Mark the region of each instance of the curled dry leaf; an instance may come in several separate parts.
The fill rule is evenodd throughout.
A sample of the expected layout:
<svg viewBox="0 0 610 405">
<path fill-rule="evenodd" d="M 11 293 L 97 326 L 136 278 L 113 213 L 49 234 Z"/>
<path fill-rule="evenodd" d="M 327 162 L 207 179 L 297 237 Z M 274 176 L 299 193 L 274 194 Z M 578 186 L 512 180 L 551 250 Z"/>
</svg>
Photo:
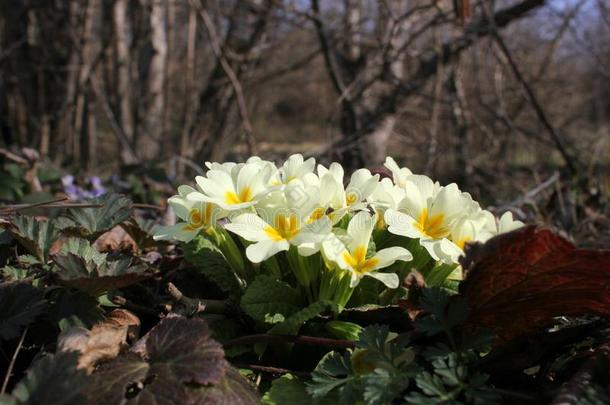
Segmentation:
<svg viewBox="0 0 610 405">
<path fill-rule="evenodd" d="M 468 300 L 471 308 L 470 325 L 492 328 L 504 340 L 509 340 L 517 336 L 551 324 L 555 316 L 577 316 L 592 313 L 604 316 L 610 315 L 610 251 L 578 249 L 569 241 L 547 229 L 542 229 L 535 226 L 528 226 L 493 238 L 484 244 L 468 245 L 461 263 L 466 272 L 466 277 L 459 290 Z"/>
<path fill-rule="evenodd" d="M 79 327 L 71 328 L 61 333 L 58 339 L 58 349 L 65 352 L 72 351 L 80 352 L 78 360 L 78 368 L 87 370 L 90 374 L 98 362 L 115 358 L 126 345 L 127 330 L 127 326 L 120 326 L 103 323 L 94 326 L 90 331 L 84 328 Z"/>
<path fill-rule="evenodd" d="M 138 247 L 136 243 L 133 239 L 121 226 L 117 225 L 110 230 L 104 233 L 96 239 L 93 245 L 98 251 L 103 252 L 124 251 L 128 251 L 135 254 L 138 250 Z"/>
</svg>

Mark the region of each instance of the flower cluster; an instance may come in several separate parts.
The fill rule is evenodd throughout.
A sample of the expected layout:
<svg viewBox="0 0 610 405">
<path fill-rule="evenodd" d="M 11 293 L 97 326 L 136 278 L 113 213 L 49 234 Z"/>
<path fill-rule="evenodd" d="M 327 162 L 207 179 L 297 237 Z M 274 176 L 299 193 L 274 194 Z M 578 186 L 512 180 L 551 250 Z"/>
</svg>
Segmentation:
<svg viewBox="0 0 610 405">
<path fill-rule="evenodd" d="M 317 165 L 313 158 L 305 159 L 299 153 L 289 157 L 280 168 L 272 162 L 253 157 L 245 163 L 207 163 L 206 175 L 196 177 L 196 187 L 183 185 L 178 188 L 178 194 L 167 201 L 182 221 L 174 226 L 161 228 L 154 238 L 188 242 L 201 231 L 231 245 L 225 248 L 225 256 L 239 254 L 238 244 L 245 246 L 246 257 L 252 263 L 271 263 L 269 267 L 274 268 L 273 258 L 283 251 L 298 281 L 306 286 L 321 278 L 349 290 L 354 288 L 364 276 L 374 277 L 390 288 L 396 288 L 400 282 L 397 273 L 385 270 L 396 262 L 428 263 L 452 265 L 454 269 L 467 241 L 484 241 L 496 234 L 514 229 L 522 225 L 506 212 L 498 222 L 492 213 L 484 209 L 465 192 L 460 191 L 456 183 L 442 186 L 426 176 L 413 174 L 409 169 L 399 167 L 392 157 L 386 158 L 385 165 L 391 176 L 382 178 L 366 169 L 356 170 L 345 182 L 345 174 L 341 164 L 333 163 L 328 167 Z M 312 263 L 318 263 L 325 274 L 313 274 Z M 237 258 L 234 262 L 244 272 L 244 264 Z M 227 231 L 240 237 L 232 241 Z"/>
</svg>

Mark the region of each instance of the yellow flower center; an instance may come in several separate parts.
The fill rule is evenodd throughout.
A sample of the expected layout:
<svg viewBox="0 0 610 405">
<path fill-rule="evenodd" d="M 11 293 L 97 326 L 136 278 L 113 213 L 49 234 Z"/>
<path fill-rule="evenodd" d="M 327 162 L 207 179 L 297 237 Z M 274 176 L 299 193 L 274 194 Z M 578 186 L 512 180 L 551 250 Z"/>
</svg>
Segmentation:
<svg viewBox="0 0 610 405">
<path fill-rule="evenodd" d="M 326 210 L 322 207 L 318 207 L 313 211 L 308 219 L 307 223 L 311 223 L 321 218 L 325 215 Z"/>
<path fill-rule="evenodd" d="M 201 228 L 208 224 L 211 219 L 212 211 L 212 204 L 208 203 L 204 203 L 205 211 L 203 211 L 197 208 L 193 208 L 189 211 L 188 218 L 188 223 L 185 227 L 185 230 L 193 230 Z"/>
<path fill-rule="evenodd" d="M 267 226 L 264 230 L 271 240 L 276 241 L 287 240 L 291 239 L 298 234 L 299 230 L 299 224 L 298 218 L 296 214 L 284 215 L 285 214 L 280 214 L 275 217 L 275 221 L 274 226 Z"/>
<path fill-rule="evenodd" d="M 438 214 L 433 216 L 429 216 L 428 208 L 424 208 L 420 214 L 415 227 L 427 236 L 433 239 L 439 239 L 445 237 L 449 235 L 449 229 L 444 222 L 444 214 Z"/>
<path fill-rule="evenodd" d="M 253 196 L 250 187 L 245 187 L 237 194 L 232 191 L 227 191 L 225 194 L 225 202 L 230 205 L 234 205 L 251 201 Z"/>
<path fill-rule="evenodd" d="M 464 248 L 465 244 L 473 240 L 471 239 L 473 238 L 465 237 L 466 238 L 459 239 L 453 242 L 462 250 L 464 250 Z"/>
<path fill-rule="evenodd" d="M 352 205 L 357 202 L 358 198 L 357 194 L 353 192 L 351 192 L 346 195 L 346 201 L 348 205 Z"/>
<path fill-rule="evenodd" d="M 343 259 L 355 272 L 359 274 L 363 274 L 371 271 L 379 262 L 379 260 L 375 258 L 366 259 L 367 247 L 363 246 L 357 246 L 353 253 L 348 252 L 347 250 L 343 252 Z"/>
</svg>

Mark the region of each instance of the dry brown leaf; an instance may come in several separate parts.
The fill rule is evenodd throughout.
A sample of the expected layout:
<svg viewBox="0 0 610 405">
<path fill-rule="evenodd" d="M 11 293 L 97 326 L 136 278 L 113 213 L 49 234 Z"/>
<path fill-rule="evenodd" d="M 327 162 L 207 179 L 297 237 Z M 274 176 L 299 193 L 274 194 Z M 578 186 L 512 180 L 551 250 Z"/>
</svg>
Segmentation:
<svg viewBox="0 0 610 405">
<path fill-rule="evenodd" d="M 79 327 L 71 328 L 61 333 L 58 339 L 58 350 L 63 351 L 77 351 L 81 353 L 78 362 L 78 368 L 85 369 L 89 374 L 93 371 L 97 363 L 113 359 L 127 346 L 126 342 L 128 330 L 128 326 L 124 325 L 115 325 L 107 323 L 102 323 L 93 326 L 91 330 Z"/>
<path fill-rule="evenodd" d="M 130 251 L 135 254 L 138 250 L 138 247 L 136 243 L 119 224 L 109 231 L 103 234 L 97 238 L 93 245 L 99 252 L 124 251 Z"/>
<path fill-rule="evenodd" d="M 579 316 L 589 313 L 610 316 L 610 251 L 578 249 L 569 241 L 547 229 L 542 229 L 535 226 L 529 226 L 493 238 L 484 244 L 469 245 L 461 263 L 466 272 L 466 277 L 460 287 L 460 292 L 467 298 L 471 308 L 469 322 L 473 325 L 491 328 L 505 341 L 520 335 L 551 324 L 555 316 Z"/>
</svg>

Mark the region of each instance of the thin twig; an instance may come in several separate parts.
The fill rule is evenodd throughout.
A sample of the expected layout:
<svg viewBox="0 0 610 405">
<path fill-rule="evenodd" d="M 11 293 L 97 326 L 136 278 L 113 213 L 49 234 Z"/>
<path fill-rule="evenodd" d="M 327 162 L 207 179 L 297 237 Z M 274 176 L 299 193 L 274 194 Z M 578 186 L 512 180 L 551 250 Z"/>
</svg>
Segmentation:
<svg viewBox="0 0 610 405">
<path fill-rule="evenodd" d="M 160 311 L 155 311 L 155 310 L 132 302 L 123 297 L 119 296 L 116 296 L 111 299 L 113 303 L 133 312 L 135 312 L 148 315 L 157 316 L 160 314 Z"/>
<path fill-rule="evenodd" d="M 4 394 L 8 385 L 9 380 L 17 358 L 18 354 L 21 349 L 26 335 L 28 330 L 27 326 L 23 332 L 14 353 L 9 364 L 3 383 L 2 387 L 0 391 L 0 395 Z"/>
<path fill-rule="evenodd" d="M 579 163 L 576 157 L 572 156 L 564 144 L 564 141 L 550 121 L 544 109 L 538 99 L 533 88 L 525 78 L 519 68 L 503 38 L 497 29 L 495 24 L 495 20 L 491 17 L 491 13 L 484 5 L 483 10 L 487 17 L 491 27 L 491 35 L 502 52 L 508 63 L 513 74 L 522 87 L 533 109 L 539 120 L 548 133 L 551 139 L 565 162 L 567 167 L 572 174 L 577 174 Z"/>
<path fill-rule="evenodd" d="M 344 340 L 298 335 L 300 336 L 265 334 L 253 334 L 239 337 L 228 341 L 224 343 L 224 348 L 239 345 L 248 345 L 256 343 L 287 343 L 304 344 L 335 348 L 351 348 L 355 347 L 355 342 L 350 340 Z"/>
<path fill-rule="evenodd" d="M 296 371 L 288 369 L 275 367 L 258 365 L 252 364 L 248 364 L 246 365 L 240 365 L 239 368 L 248 368 L 252 370 L 273 374 L 291 374 L 299 377 L 306 378 L 310 378 L 310 373 L 302 371 Z"/>
<path fill-rule="evenodd" d="M 156 205 L 150 204 L 137 203 L 133 203 L 132 206 L 133 208 L 146 209 L 150 209 L 155 210 L 162 211 L 165 210 L 161 207 Z"/>
</svg>

